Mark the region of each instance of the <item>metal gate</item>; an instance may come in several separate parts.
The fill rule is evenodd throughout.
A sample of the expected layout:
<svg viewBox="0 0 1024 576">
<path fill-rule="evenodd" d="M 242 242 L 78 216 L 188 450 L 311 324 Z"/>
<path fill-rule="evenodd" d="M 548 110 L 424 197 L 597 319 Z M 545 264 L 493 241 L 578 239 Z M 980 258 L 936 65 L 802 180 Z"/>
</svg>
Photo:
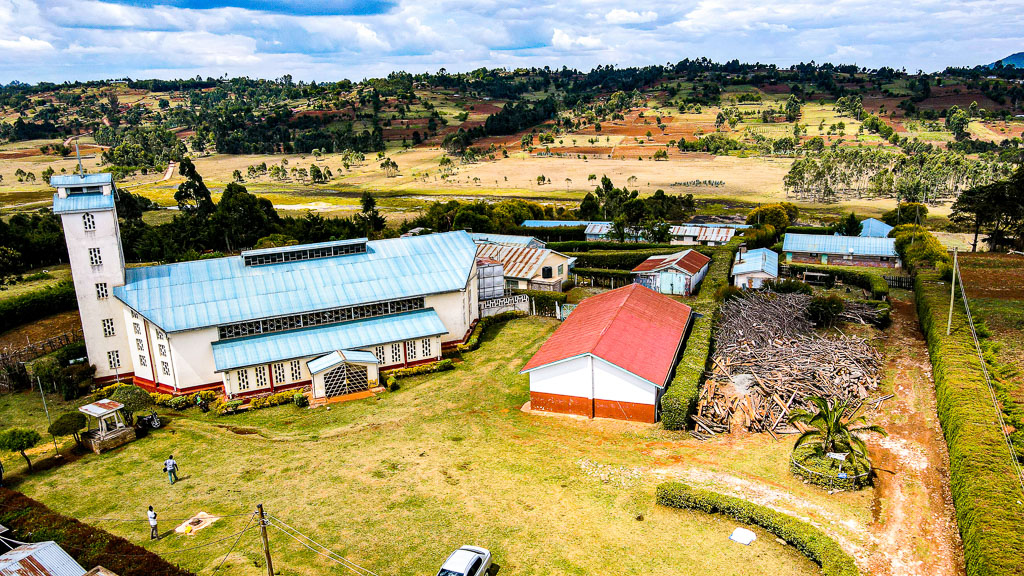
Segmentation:
<svg viewBox="0 0 1024 576">
<path fill-rule="evenodd" d="M 342 365 L 324 374 L 325 396 L 329 398 L 364 391 L 368 389 L 368 371 L 366 366 L 343 363 Z"/>
</svg>

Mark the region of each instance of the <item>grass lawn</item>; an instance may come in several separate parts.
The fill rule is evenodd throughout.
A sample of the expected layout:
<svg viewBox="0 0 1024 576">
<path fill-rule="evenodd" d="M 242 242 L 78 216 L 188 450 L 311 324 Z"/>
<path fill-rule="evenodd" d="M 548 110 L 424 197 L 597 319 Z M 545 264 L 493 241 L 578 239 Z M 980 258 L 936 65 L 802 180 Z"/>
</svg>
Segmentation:
<svg viewBox="0 0 1024 576">
<path fill-rule="evenodd" d="M 726 540 L 737 523 L 696 513 L 654 507 L 652 494 L 658 479 L 640 470 L 686 458 L 714 466 L 722 455 L 754 475 L 766 473 L 785 488 L 812 495 L 813 491 L 785 473 L 786 446 L 735 440 L 699 445 L 688 436 L 642 425 L 529 415 L 518 410 L 528 397 L 527 379 L 516 372 L 557 325 L 553 320 L 528 317 L 486 334 L 484 344 L 453 371 L 404 380 L 399 391 L 374 398 L 311 410 L 283 406 L 231 417 L 168 413 L 169 426 L 112 453 L 84 456 L 63 466 L 26 475 L 19 455 L 3 455 L 14 487 L 64 513 L 81 517 L 142 518 L 149 503 L 166 519 L 186 518 L 199 511 L 225 514 L 243 512 L 262 501 L 267 511 L 378 574 L 433 574 L 451 549 L 469 543 L 490 547 L 503 574 L 819 574 L 817 566 L 764 532 L 750 548 Z M 227 550 L 230 540 L 197 550 L 184 549 L 231 535 L 245 523 L 245 517 L 223 519 L 193 537 L 171 536 L 150 544 L 145 523 L 96 522 L 194 571 L 210 575 Z M 276 568 L 282 575 L 343 573 L 271 527 L 270 537 Z M 6 426 L 40 420 L 39 396 L 25 393 L 0 398 L 0 423 Z M 263 574 L 256 532 L 245 535 L 221 572 L 240 575 Z M 181 464 L 183 481 L 170 487 L 161 471 L 161 461 L 172 452 Z M 862 495 L 837 501 L 866 511 Z M 175 525 L 166 520 L 160 527 L 165 533 Z"/>
<path fill-rule="evenodd" d="M 0 300 L 13 298 L 51 286 L 56 285 L 62 281 L 71 279 L 70 265 L 66 264 L 59 264 L 27 271 L 22 273 L 23 281 L 10 285 L 5 286 L 3 290 L 0 290 Z M 37 274 L 41 275 L 38 279 L 30 280 L 27 278 Z M 45 276 L 42 275 L 45 271 Z"/>
</svg>

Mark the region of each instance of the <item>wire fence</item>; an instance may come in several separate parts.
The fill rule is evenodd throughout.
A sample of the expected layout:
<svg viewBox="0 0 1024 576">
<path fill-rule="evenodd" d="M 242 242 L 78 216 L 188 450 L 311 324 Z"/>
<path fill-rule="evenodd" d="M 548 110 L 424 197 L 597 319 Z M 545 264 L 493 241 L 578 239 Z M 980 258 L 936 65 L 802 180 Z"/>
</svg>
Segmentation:
<svg viewBox="0 0 1024 576">
<path fill-rule="evenodd" d="M 866 480 L 874 472 L 871 470 L 858 474 L 851 474 L 842 472 L 838 472 L 834 475 L 813 470 L 799 463 L 796 458 L 791 456 L 790 465 L 800 471 L 799 474 L 804 475 L 806 479 L 819 486 L 825 487 L 826 486 L 831 490 L 845 490 L 856 489 L 866 484 Z"/>
</svg>

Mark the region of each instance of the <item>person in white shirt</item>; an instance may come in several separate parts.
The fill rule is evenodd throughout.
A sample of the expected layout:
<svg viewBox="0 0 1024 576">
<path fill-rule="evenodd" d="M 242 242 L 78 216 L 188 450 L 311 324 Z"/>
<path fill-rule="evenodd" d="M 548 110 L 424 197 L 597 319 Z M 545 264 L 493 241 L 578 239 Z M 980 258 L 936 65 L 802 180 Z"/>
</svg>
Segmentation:
<svg viewBox="0 0 1024 576">
<path fill-rule="evenodd" d="M 171 454 L 164 463 L 164 470 L 168 475 L 169 481 L 172 486 L 178 479 L 177 473 L 178 465 Z"/>
<path fill-rule="evenodd" d="M 149 506 L 147 515 L 149 523 L 151 527 L 151 539 L 159 539 L 157 524 L 157 515 L 154 510 L 152 506 Z"/>
</svg>

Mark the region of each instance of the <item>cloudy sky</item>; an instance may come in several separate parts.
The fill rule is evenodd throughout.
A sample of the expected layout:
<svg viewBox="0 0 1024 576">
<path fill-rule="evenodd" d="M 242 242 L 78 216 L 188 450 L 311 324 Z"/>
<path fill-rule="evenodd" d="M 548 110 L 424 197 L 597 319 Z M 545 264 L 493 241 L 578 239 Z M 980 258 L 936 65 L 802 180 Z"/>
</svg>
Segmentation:
<svg viewBox="0 0 1024 576">
<path fill-rule="evenodd" d="M 689 0 L 651 3 L 596 0 L 339 0 L 318 2 L 291 0 L 0 0 L 0 83 L 118 78 L 167 78 L 223 75 L 274 78 L 287 73 L 300 80 L 362 79 L 395 71 L 464 71 L 482 67 L 568 66 L 586 70 L 600 64 L 641 65 L 705 56 L 718 61 L 733 59 L 787 65 L 809 60 L 934 71 L 949 66 L 988 63 L 1024 49 L 1024 0 Z"/>
</svg>

